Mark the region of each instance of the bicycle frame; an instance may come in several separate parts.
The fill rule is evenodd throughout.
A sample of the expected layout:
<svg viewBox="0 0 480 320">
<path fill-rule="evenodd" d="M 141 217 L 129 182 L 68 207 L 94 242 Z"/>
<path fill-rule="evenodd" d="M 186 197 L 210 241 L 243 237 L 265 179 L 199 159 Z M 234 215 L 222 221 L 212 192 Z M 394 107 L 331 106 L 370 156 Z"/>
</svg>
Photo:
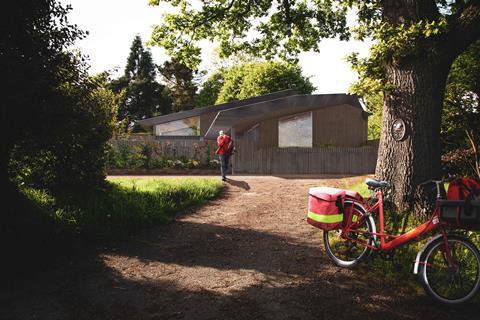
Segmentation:
<svg viewBox="0 0 480 320">
<path fill-rule="evenodd" d="M 462 236 L 449 233 L 450 229 L 458 226 L 442 220 L 443 203 L 439 201 L 446 198 L 442 182 L 437 180 L 426 181 L 418 186 L 433 182 L 437 184 L 437 196 L 436 207 L 427 221 L 419 224 L 407 232 L 403 231 L 397 235 L 393 235 L 385 233 L 384 199 L 381 187 L 388 187 L 388 183 L 378 181 L 367 181 L 367 186 L 376 188 L 374 197 L 365 200 L 360 197 L 346 195 L 342 210 L 344 221 L 341 229 L 324 230 L 324 243 L 327 255 L 338 266 L 351 268 L 363 261 L 373 252 L 384 253 L 383 258 L 393 258 L 394 249 L 410 242 L 426 238 L 427 232 L 430 239 L 419 251 L 414 262 L 413 273 L 417 274 L 427 293 L 439 301 L 449 304 L 459 304 L 471 299 L 480 289 L 480 254 L 474 243 Z M 436 234 L 430 233 L 436 229 Z"/>
<path fill-rule="evenodd" d="M 378 211 L 379 215 L 379 220 L 380 232 L 373 232 L 369 235 L 380 237 L 380 247 L 370 245 L 366 242 L 355 239 L 348 236 L 352 229 L 357 225 L 359 221 L 348 223 L 342 230 L 342 237 L 348 240 L 360 243 L 376 251 L 383 251 L 388 252 L 402 245 L 412 241 L 433 230 L 444 225 L 439 218 L 439 208 L 437 207 L 428 221 L 400 235 L 392 235 L 385 233 L 385 224 L 383 206 L 383 195 L 381 190 L 377 192 L 378 201 L 373 206 L 369 206 L 364 202 L 353 199 L 347 199 L 352 201 L 352 208 L 357 203 L 366 209 L 365 216 L 371 215 Z M 446 231 L 442 227 L 442 234 L 446 237 Z M 348 214 L 347 221 L 351 221 L 350 214 Z M 387 238 L 394 238 L 391 240 L 387 240 Z"/>
</svg>

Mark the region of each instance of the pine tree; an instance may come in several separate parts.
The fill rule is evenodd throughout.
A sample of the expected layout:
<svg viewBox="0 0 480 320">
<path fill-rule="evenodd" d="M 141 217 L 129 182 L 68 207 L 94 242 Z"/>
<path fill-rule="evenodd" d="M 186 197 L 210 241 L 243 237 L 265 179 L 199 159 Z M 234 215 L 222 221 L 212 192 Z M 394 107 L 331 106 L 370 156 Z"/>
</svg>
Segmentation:
<svg viewBox="0 0 480 320">
<path fill-rule="evenodd" d="M 195 74 L 192 69 L 174 59 L 171 60 L 164 63 L 159 69 L 159 70 L 167 84 L 167 86 L 170 91 L 170 95 L 172 99 L 172 110 L 175 112 L 193 109 L 195 106 L 195 102 L 197 87 L 195 83 Z"/>
<path fill-rule="evenodd" d="M 169 99 L 166 95 L 166 91 L 164 86 L 156 81 L 156 68 L 149 50 L 144 48 L 140 36 L 136 35 L 132 43 L 123 76 L 116 80 L 112 81 L 111 86 L 114 91 L 118 92 L 125 90 L 124 99 L 119 107 L 118 120 L 126 123 L 126 130 L 130 126 L 137 120 L 151 117 L 160 114 L 166 114 L 171 112 Z"/>
</svg>

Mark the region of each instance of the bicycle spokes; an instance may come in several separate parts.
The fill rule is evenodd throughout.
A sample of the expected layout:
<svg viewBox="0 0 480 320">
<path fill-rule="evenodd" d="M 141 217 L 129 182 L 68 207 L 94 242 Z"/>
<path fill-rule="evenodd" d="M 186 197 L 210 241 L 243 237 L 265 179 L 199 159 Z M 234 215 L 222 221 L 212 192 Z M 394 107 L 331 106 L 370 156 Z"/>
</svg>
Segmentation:
<svg viewBox="0 0 480 320">
<path fill-rule="evenodd" d="M 466 295 L 466 293 L 470 292 L 477 281 L 478 273 L 478 265 L 475 257 L 468 248 L 463 247 L 461 243 L 457 242 L 449 242 L 450 255 L 445 249 L 444 245 L 438 246 L 436 250 L 433 252 L 428 264 L 425 264 L 429 285 L 441 296 L 450 299 L 458 299 Z"/>
</svg>

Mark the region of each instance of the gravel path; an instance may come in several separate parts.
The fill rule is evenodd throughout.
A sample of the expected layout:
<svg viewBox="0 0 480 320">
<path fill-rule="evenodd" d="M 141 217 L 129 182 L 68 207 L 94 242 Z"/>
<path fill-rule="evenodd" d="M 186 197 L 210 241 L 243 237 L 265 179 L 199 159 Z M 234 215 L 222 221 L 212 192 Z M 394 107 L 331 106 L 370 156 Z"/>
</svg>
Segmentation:
<svg viewBox="0 0 480 320">
<path fill-rule="evenodd" d="M 479 305 L 471 304 L 458 308 L 447 308 L 436 304 L 422 292 L 413 292 L 368 273 L 368 268 L 349 270 L 336 267 L 326 257 L 321 241 L 321 232 L 305 223 L 308 187 L 321 185 L 343 187 L 365 179 L 361 177 L 340 178 L 333 176 L 308 179 L 269 177 L 234 177 L 228 182 L 224 196 L 199 209 L 181 216 L 169 225 L 151 228 L 123 242 L 110 244 L 73 259 L 68 266 L 60 266 L 41 275 L 36 279 L 2 291 L 0 298 L 0 319 L 251 319 L 474 319 L 478 317 Z"/>
</svg>

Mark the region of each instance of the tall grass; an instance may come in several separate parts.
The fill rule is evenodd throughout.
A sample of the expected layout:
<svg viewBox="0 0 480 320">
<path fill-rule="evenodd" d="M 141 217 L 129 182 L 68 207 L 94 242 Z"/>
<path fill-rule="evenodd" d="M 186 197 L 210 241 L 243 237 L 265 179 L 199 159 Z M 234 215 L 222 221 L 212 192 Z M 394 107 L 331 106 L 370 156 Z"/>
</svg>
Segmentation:
<svg viewBox="0 0 480 320">
<path fill-rule="evenodd" d="M 25 195 L 37 205 L 41 210 L 55 221 L 59 229 L 67 230 L 91 239 L 101 239 L 127 235 L 133 231 L 145 226 L 164 223 L 170 220 L 176 215 L 183 212 L 186 208 L 203 203 L 219 194 L 223 186 L 222 182 L 216 179 L 194 179 L 190 178 L 164 179 L 132 179 L 123 178 L 109 180 L 106 187 L 102 190 L 84 190 L 74 193 L 52 195 L 42 190 L 28 189 L 24 190 Z"/>
</svg>

